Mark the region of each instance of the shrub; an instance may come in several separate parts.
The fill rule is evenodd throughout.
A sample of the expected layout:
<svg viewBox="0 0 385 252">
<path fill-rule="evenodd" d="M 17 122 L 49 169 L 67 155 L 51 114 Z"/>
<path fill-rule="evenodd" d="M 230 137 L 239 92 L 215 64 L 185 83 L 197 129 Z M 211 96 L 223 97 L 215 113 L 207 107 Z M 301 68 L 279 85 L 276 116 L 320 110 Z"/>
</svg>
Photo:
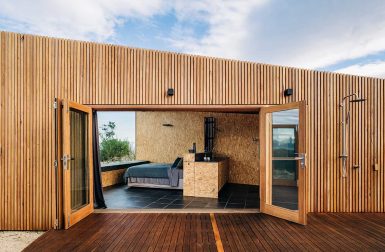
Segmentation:
<svg viewBox="0 0 385 252">
<path fill-rule="evenodd" d="M 105 139 L 101 142 L 100 146 L 101 154 L 101 161 L 104 162 L 112 161 L 127 160 L 131 160 L 135 159 L 135 155 L 133 151 L 129 142 L 125 140 L 122 140 L 113 138 L 111 139 Z"/>
<path fill-rule="evenodd" d="M 135 159 L 135 152 L 129 142 L 130 141 L 118 139 L 115 136 L 115 126 L 116 128 L 115 122 L 109 122 L 101 127 L 100 139 L 101 138 L 100 144 L 100 148 L 101 162 L 106 162 L 126 160 L 131 160 Z"/>
</svg>

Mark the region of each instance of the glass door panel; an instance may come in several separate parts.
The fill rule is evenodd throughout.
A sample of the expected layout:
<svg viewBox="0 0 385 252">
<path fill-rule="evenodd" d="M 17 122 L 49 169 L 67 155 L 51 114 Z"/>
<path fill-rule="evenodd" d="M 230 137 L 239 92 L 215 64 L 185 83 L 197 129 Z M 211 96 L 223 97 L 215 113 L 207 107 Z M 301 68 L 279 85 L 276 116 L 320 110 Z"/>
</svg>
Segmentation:
<svg viewBox="0 0 385 252">
<path fill-rule="evenodd" d="M 70 143 L 71 145 L 70 152 L 71 160 L 70 158 L 71 166 L 70 164 L 71 172 L 71 210 L 75 211 L 89 204 L 89 183 L 88 154 L 88 127 L 87 123 L 88 119 L 88 114 L 82 111 L 70 108 Z"/>
<path fill-rule="evenodd" d="M 299 102 L 288 104 L 268 107 L 261 109 L 260 115 L 261 156 L 260 163 L 261 209 L 262 212 L 303 224 L 306 224 L 306 217 L 305 202 L 306 198 L 305 183 L 305 119 L 306 106 L 304 102 Z"/>
<path fill-rule="evenodd" d="M 298 210 L 298 196 L 297 175 L 298 161 L 294 159 L 298 151 L 298 137 L 297 137 L 299 113 L 298 109 L 280 111 L 271 113 L 272 118 L 272 122 L 270 126 L 272 131 L 272 179 L 272 204 L 281 207 L 293 210 Z"/>
<path fill-rule="evenodd" d="M 64 101 L 62 114 L 63 118 L 63 158 L 62 158 L 64 173 L 63 172 L 64 214 L 65 228 L 67 229 L 93 212 L 93 181 L 92 158 L 92 111 L 89 107 L 69 101 Z"/>
</svg>

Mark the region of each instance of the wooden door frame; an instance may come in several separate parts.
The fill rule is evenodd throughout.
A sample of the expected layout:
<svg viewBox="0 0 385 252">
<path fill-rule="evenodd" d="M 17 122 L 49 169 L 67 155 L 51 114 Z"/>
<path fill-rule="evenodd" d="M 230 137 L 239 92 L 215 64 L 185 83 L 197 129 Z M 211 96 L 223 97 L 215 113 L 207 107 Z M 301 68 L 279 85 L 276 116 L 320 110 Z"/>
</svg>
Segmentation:
<svg viewBox="0 0 385 252">
<path fill-rule="evenodd" d="M 261 109 L 259 114 L 260 122 L 260 208 L 261 212 L 265 213 L 294 222 L 306 225 L 307 221 L 307 210 L 306 206 L 307 196 L 307 188 L 306 183 L 307 179 L 306 174 L 307 164 L 307 158 L 305 158 L 305 168 L 298 168 L 298 210 L 291 210 L 276 206 L 271 204 L 271 185 L 267 178 L 271 177 L 269 166 L 270 166 L 267 162 L 271 158 L 267 158 L 270 153 L 272 148 L 271 143 L 268 139 L 271 135 L 271 131 L 270 127 L 267 127 L 268 119 L 270 113 L 284 110 L 295 109 L 299 109 L 299 118 L 298 133 L 301 140 L 298 144 L 298 152 L 306 153 L 306 102 L 304 101 L 266 107 Z"/>
<path fill-rule="evenodd" d="M 69 109 L 71 108 L 87 113 L 88 115 L 87 119 L 88 123 L 88 156 L 89 178 L 89 203 L 84 207 L 72 213 L 71 207 L 70 188 L 70 171 L 69 166 L 72 165 L 68 161 L 67 169 L 63 169 L 63 204 L 64 224 L 64 228 L 67 229 L 71 226 L 75 224 L 93 212 L 94 197 L 93 172 L 92 132 L 92 110 L 90 107 L 76 103 L 71 101 L 63 100 L 62 103 L 62 121 L 63 125 L 62 130 L 62 139 L 63 149 L 62 151 L 63 155 L 70 155 L 70 126 Z"/>
</svg>

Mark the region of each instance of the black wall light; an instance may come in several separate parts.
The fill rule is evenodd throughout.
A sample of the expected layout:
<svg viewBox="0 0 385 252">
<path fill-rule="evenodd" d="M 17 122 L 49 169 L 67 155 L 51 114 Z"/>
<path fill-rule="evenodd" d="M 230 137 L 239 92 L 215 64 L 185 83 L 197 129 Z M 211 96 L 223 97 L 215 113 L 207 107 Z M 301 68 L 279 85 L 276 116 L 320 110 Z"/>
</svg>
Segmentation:
<svg viewBox="0 0 385 252">
<path fill-rule="evenodd" d="M 284 95 L 285 97 L 293 95 L 293 89 L 292 88 L 288 88 L 290 89 L 286 89 L 284 92 Z"/>
<path fill-rule="evenodd" d="M 172 88 L 168 88 L 167 93 L 168 96 L 173 96 L 174 94 L 174 89 Z"/>
</svg>

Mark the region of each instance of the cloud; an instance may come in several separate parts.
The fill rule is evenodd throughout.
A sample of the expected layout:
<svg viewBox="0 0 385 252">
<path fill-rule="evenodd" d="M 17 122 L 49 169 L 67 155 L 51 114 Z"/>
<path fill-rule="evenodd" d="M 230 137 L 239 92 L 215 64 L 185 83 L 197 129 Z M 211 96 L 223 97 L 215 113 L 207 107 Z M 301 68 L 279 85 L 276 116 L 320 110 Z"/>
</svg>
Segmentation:
<svg viewBox="0 0 385 252">
<path fill-rule="evenodd" d="M 242 0 L 238 1 L 224 0 L 199 0 L 197 1 L 179 1 L 175 6 L 175 11 L 178 21 L 173 33 L 174 35 L 170 40 L 175 47 L 185 52 L 229 58 L 234 58 L 241 59 L 245 58 L 242 48 L 250 35 L 250 25 L 248 21 L 255 10 L 261 7 L 269 1 L 265 0 L 254 0 L 248 1 Z M 197 23 L 207 25 L 203 35 L 198 32 L 194 34 L 194 29 L 189 27 L 193 26 Z"/>
<path fill-rule="evenodd" d="M 140 19 L 145 19 L 156 14 L 162 14 L 169 6 L 165 0 L 132 0 L 130 1 L 118 0 L 36 0 L 32 1 L 28 0 L 0 0 L 0 27 L 12 30 L 12 31 L 76 39 L 99 41 L 105 41 L 113 37 L 117 26 L 122 25 L 126 20 L 131 18 Z"/>
<path fill-rule="evenodd" d="M 184 51 L 214 56 L 225 57 L 282 65 L 310 68 L 317 68 L 326 67 L 343 61 L 377 53 L 385 50 L 385 1 L 376 0 L 368 1 L 353 0 L 297 1 L 286 1 L 271 0 L 267 1 L 214 1 L 210 3 L 203 1 L 192 7 L 191 15 L 183 15 L 183 19 L 194 18 L 194 14 L 198 13 L 209 27 L 207 33 L 201 37 L 196 34 L 184 34 L 179 30 L 173 40 L 174 46 L 180 48 Z"/>
<path fill-rule="evenodd" d="M 146 47 L 243 60 L 305 68 L 329 70 L 340 63 L 353 61 L 355 65 L 342 69 L 348 71 L 361 71 L 354 74 L 377 74 L 373 71 L 383 65 L 377 62 L 369 64 L 358 64 L 353 59 L 358 59 L 385 51 L 385 1 L 381 0 L 364 1 L 360 0 L 308 0 L 300 1 L 266 0 L 120 0 L 0 0 L 0 29 L 58 37 L 105 42 L 124 42 L 140 47 L 144 40 L 139 38 L 141 30 L 148 30 L 145 34 L 150 42 Z M 148 28 L 155 22 L 166 22 L 158 28 L 165 31 L 157 32 L 156 27 Z M 117 34 L 118 30 L 131 40 L 125 39 Z M 138 26 L 138 29 L 129 29 L 130 26 Z"/>
<path fill-rule="evenodd" d="M 357 64 L 353 65 L 340 69 L 336 70 L 335 72 L 358 75 L 373 77 L 385 78 L 385 60 L 383 61 L 378 61 L 370 63 L 364 64 Z"/>
</svg>

